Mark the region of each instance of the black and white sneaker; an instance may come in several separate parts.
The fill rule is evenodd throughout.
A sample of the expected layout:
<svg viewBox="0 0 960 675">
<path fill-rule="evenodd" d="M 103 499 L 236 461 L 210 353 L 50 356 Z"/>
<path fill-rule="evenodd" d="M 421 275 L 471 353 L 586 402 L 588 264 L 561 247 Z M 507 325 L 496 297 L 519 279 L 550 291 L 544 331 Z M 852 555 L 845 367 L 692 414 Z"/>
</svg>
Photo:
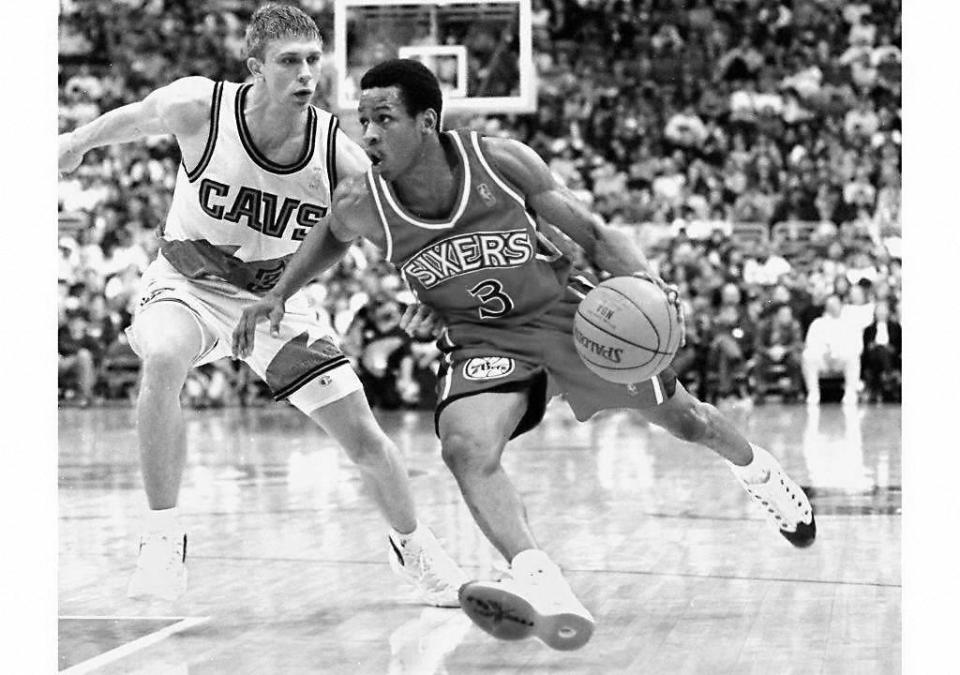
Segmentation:
<svg viewBox="0 0 960 675">
<path fill-rule="evenodd" d="M 428 605 L 439 607 L 459 607 L 458 590 L 468 579 L 465 573 L 444 550 L 428 527 L 420 524 L 414 537 L 399 537 L 393 532 L 388 533 L 390 547 L 389 556 L 390 565 L 394 572 L 406 580 L 416 588 L 421 599 Z"/>
<path fill-rule="evenodd" d="M 128 586 L 127 596 L 136 599 L 145 599 L 154 598 L 173 602 L 187 590 L 187 568 L 185 563 L 187 539 L 186 533 L 173 534 L 162 534 L 152 533 L 144 534 L 140 539 L 137 566 Z"/>
<path fill-rule="evenodd" d="M 761 465 L 766 468 L 768 474 L 765 482 L 748 482 L 735 470 L 734 472 L 742 486 L 764 512 L 765 516 L 777 526 L 782 536 L 795 546 L 801 548 L 811 546 L 816 536 L 816 523 L 813 509 L 805 493 L 784 471 L 778 462 L 766 450 L 752 445 L 755 455 L 761 459 Z"/>
<path fill-rule="evenodd" d="M 506 578 L 496 581 L 475 581 L 465 584 L 460 590 L 460 603 L 463 610 L 478 627 L 498 639 L 510 641 L 536 637 L 555 650 L 575 650 L 585 645 L 592 636 L 595 626 L 594 618 L 576 597 L 559 569 L 542 571 L 538 573 Z"/>
</svg>

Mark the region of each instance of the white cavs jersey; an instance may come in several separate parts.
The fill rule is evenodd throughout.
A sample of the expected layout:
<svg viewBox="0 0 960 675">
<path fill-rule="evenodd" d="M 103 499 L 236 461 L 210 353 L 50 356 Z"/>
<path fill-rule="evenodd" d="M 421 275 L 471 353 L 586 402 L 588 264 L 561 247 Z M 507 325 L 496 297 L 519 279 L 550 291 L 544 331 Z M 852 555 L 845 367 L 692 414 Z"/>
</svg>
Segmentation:
<svg viewBox="0 0 960 675">
<path fill-rule="evenodd" d="M 263 294 L 274 286 L 292 255 L 311 229 L 327 216 L 336 182 L 335 143 L 338 121 L 334 115 L 309 105 L 305 142 L 299 157 L 291 163 L 282 165 L 269 160 L 255 146 L 243 116 L 244 102 L 253 85 L 217 82 L 212 96 L 210 128 L 205 150 L 196 168 L 181 165 L 171 206 L 160 236 L 161 253 L 180 273 L 191 279 L 219 279 L 252 293 Z"/>
</svg>

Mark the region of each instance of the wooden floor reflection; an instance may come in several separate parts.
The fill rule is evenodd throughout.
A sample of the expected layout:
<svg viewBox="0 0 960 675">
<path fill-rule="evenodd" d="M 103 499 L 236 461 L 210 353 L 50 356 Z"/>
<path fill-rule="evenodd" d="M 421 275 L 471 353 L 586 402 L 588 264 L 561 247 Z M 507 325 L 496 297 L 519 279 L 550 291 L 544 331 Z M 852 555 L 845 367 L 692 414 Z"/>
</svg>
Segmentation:
<svg viewBox="0 0 960 675">
<path fill-rule="evenodd" d="M 131 409 L 61 410 L 60 415 L 60 563 L 61 669 L 77 673 L 94 664 L 98 673 L 361 673 L 409 674 L 536 673 L 899 673 L 901 644 L 900 495 L 901 476 L 900 407 L 874 406 L 851 411 L 829 406 L 812 412 L 801 406 L 770 405 L 729 413 L 750 438 L 768 447 L 800 483 L 809 488 L 818 511 L 819 539 L 810 549 L 794 550 L 764 521 L 720 460 L 695 446 L 678 441 L 629 413 L 610 414 L 580 426 L 562 406 L 551 406 L 545 423 L 513 444 L 504 460 L 527 504 L 533 527 L 599 622 L 592 642 L 576 653 L 555 652 L 533 641 L 500 644 L 473 627 L 460 611 L 420 607 L 388 570 L 385 529 L 351 464 L 326 436 L 289 407 L 188 412 L 189 459 L 180 502 L 189 531 L 190 592 L 177 603 L 142 604 L 124 598 L 125 585 L 135 560 L 138 517 L 144 507 Z M 495 577 L 498 558 L 474 525 L 440 457 L 429 414 L 399 413 L 379 415 L 406 458 L 421 513 L 456 559 L 476 577 Z M 152 637 L 144 618 L 155 618 L 170 633 Z"/>
</svg>

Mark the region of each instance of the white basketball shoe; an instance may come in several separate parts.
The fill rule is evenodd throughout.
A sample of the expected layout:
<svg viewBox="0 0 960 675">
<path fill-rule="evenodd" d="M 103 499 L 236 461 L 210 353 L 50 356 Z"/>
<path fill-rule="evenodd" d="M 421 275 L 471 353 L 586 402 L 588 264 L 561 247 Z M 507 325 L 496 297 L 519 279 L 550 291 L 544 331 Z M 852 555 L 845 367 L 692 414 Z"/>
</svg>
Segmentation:
<svg viewBox="0 0 960 675">
<path fill-rule="evenodd" d="M 187 535 L 183 532 L 175 534 L 146 533 L 140 539 L 137 566 L 129 584 L 127 594 L 129 598 L 156 598 L 169 601 L 175 600 L 185 592 L 187 587 L 187 568 L 185 563 L 187 542 Z"/>
<path fill-rule="evenodd" d="M 764 482 L 748 482 L 741 471 L 733 465 L 734 473 L 745 490 L 763 510 L 768 519 L 777 526 L 782 536 L 795 546 L 800 548 L 809 546 L 814 542 L 816 535 L 816 524 L 813 509 L 805 493 L 784 471 L 775 458 L 762 448 L 752 445 L 758 466 L 766 470 L 767 476 Z"/>
<path fill-rule="evenodd" d="M 479 628 L 500 640 L 519 640 L 534 636 L 555 650 L 575 650 L 586 644 L 593 634 L 595 623 L 593 616 L 579 601 L 555 564 L 548 561 L 531 570 L 517 570 L 515 565 L 510 572 L 510 576 L 497 581 L 475 581 L 465 584 L 460 591 L 461 608 Z"/>
<path fill-rule="evenodd" d="M 388 533 L 390 548 L 389 557 L 390 565 L 394 572 L 406 580 L 416 588 L 421 599 L 427 604 L 438 607 L 459 607 L 458 590 L 468 579 L 465 573 L 444 550 L 429 528 L 420 524 L 412 536 L 404 536 L 392 531 Z"/>
</svg>

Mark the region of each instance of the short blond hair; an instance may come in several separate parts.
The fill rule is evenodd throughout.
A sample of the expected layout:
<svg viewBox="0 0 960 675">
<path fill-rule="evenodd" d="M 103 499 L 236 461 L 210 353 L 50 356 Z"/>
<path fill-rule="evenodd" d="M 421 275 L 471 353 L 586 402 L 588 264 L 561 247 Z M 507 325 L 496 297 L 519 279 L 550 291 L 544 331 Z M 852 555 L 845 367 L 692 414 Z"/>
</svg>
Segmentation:
<svg viewBox="0 0 960 675">
<path fill-rule="evenodd" d="M 322 42 L 322 38 L 315 22 L 312 18 L 296 6 L 271 2 L 260 6 L 254 13 L 247 28 L 245 39 L 245 50 L 247 57 L 253 57 L 262 60 L 268 43 L 273 40 L 287 38 L 299 38 L 314 39 Z"/>
</svg>

